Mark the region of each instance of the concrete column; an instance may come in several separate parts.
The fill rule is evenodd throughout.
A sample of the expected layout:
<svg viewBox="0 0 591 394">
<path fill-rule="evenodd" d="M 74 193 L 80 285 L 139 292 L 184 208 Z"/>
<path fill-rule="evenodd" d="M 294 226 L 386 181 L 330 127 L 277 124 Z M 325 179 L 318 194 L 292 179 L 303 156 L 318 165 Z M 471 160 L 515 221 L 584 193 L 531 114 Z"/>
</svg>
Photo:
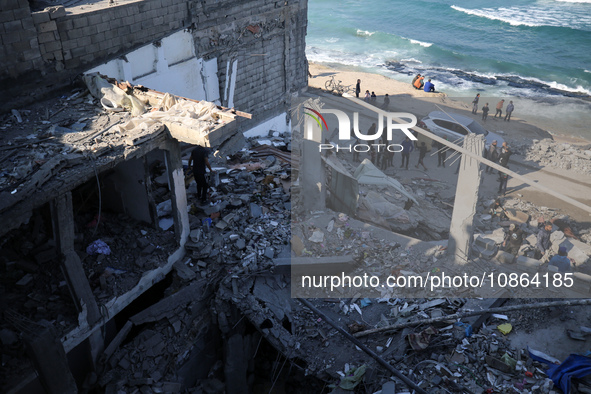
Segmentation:
<svg viewBox="0 0 591 394">
<path fill-rule="evenodd" d="M 61 342 L 58 337 L 56 332 L 51 326 L 44 329 L 39 330 L 33 335 L 26 335 L 25 340 L 27 351 L 34 364 L 44 387 L 49 394 L 78 393 L 76 383 L 69 368 L 68 361 Z"/>
<path fill-rule="evenodd" d="M 460 168 L 456 191 L 448 244 L 448 250 L 450 254 L 454 256 L 454 261 L 456 265 L 464 265 L 468 263 L 473 231 L 473 221 L 478 198 L 481 174 L 480 169 L 480 163 L 475 159 L 463 154 L 461 159 Z M 484 136 L 474 134 L 470 134 L 465 137 L 463 145 L 464 149 L 469 151 L 481 158 L 484 146 Z"/>
<path fill-rule="evenodd" d="M 62 257 L 62 268 L 74 300 L 79 313 L 83 311 L 83 305 L 85 305 L 87 312 L 87 321 L 90 326 L 96 323 L 101 317 L 96 300 L 87 279 L 79 257 L 74 250 L 74 224 L 72 200 L 71 192 L 67 192 L 54 200 L 51 205 L 51 210 L 54 236 L 58 248 Z"/>
<path fill-rule="evenodd" d="M 187 209 L 187 201 L 184 176 L 183 167 L 181 159 L 181 154 L 180 145 L 177 140 L 169 139 L 165 147 L 165 154 L 166 166 L 168 173 L 168 177 L 172 195 L 171 199 L 174 222 L 175 236 L 181 247 L 185 245 L 190 231 L 189 220 Z"/>
<path fill-rule="evenodd" d="M 302 145 L 302 154 L 300 160 L 300 176 L 302 181 L 301 185 L 302 201 L 306 211 L 324 209 L 325 205 L 324 176 L 324 167 L 319 150 L 319 147 L 322 140 L 322 131 L 318 125 L 313 121 L 307 118 L 304 124 L 304 129 Z"/>
</svg>

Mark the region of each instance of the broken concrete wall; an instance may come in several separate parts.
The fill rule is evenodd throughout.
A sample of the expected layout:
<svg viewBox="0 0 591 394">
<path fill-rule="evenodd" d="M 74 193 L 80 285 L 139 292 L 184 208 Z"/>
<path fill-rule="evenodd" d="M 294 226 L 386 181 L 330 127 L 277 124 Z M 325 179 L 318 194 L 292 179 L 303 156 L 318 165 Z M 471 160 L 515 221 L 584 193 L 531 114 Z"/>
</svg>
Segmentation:
<svg viewBox="0 0 591 394">
<path fill-rule="evenodd" d="M 113 173 L 105 179 L 105 184 L 102 191 L 103 197 L 107 203 L 105 208 L 112 208 L 142 222 L 151 223 L 152 219 L 150 212 L 150 206 L 145 183 L 145 176 L 143 159 L 134 159 L 120 163 L 115 169 Z"/>
<path fill-rule="evenodd" d="M 112 4 L 106 9 L 95 7 L 74 7 L 66 9 L 62 7 L 49 7 L 44 10 L 31 13 L 27 0 L 11 1 L 2 1 L 2 17 L 5 27 L 2 40 L 3 52 L 0 70 L 0 102 L 9 105 L 25 86 L 37 89 L 39 95 L 67 85 L 79 73 L 104 61 L 121 55 L 138 46 L 158 40 L 174 31 L 190 24 L 187 11 L 187 2 L 180 0 L 150 0 L 120 4 Z M 0 110 L 5 110 L 4 105 Z"/>
<path fill-rule="evenodd" d="M 1 112 L 10 109 L 17 103 L 38 99 L 39 95 L 67 85 L 81 72 L 145 46 L 141 51 L 110 67 L 127 78 L 142 79 L 146 86 L 156 89 L 164 80 L 153 76 L 167 71 L 177 73 L 179 67 L 188 67 L 187 60 L 192 58 L 192 72 L 163 87 L 203 86 L 194 91 L 210 101 L 220 100 L 221 104 L 233 106 L 253 113 L 258 119 L 247 123 L 244 129 L 286 110 L 290 92 L 304 88 L 307 83 L 305 51 L 305 35 L 307 23 L 307 0 L 279 4 L 268 0 L 209 2 L 187 2 L 176 0 L 149 0 L 118 5 L 113 3 L 103 10 L 98 4 L 92 7 L 55 7 L 31 13 L 27 1 L 3 1 L 2 14 L 6 31 L 3 35 L 0 80 Z M 186 54 L 186 49 L 178 51 L 177 44 L 166 38 L 188 26 L 195 41 L 196 60 Z M 36 89 L 37 97 L 27 95 L 17 96 L 28 87 Z M 186 92 L 177 93 L 168 88 L 162 89 L 181 96 Z"/>
</svg>

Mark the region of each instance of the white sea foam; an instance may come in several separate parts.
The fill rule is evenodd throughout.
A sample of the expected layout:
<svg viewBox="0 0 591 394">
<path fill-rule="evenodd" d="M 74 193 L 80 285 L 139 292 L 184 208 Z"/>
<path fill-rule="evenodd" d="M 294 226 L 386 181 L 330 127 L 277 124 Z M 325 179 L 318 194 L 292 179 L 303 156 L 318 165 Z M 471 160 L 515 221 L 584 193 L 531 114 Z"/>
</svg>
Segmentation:
<svg viewBox="0 0 591 394">
<path fill-rule="evenodd" d="M 471 15 L 499 21 L 507 23 L 513 26 L 526 26 L 533 27 L 546 26 L 580 28 L 584 30 L 588 30 L 591 23 L 591 16 L 586 12 L 574 12 L 571 10 L 564 10 L 563 7 L 508 7 L 473 9 L 468 9 L 452 5 L 451 9 Z"/>
<path fill-rule="evenodd" d="M 591 0 L 555 0 L 559 2 L 576 3 L 582 3 L 591 4 Z"/>
<path fill-rule="evenodd" d="M 419 60 L 414 58 L 403 58 L 405 59 L 401 59 L 401 62 L 415 63 L 422 64 L 422 61 Z"/>
<path fill-rule="evenodd" d="M 418 41 L 420 40 L 408 39 L 412 44 L 417 44 L 424 47 L 429 47 L 433 45 L 433 43 Z"/>
<path fill-rule="evenodd" d="M 326 38 L 325 41 L 329 43 L 335 43 L 339 41 L 340 39 L 336 37 L 329 37 L 331 38 Z"/>
<path fill-rule="evenodd" d="M 591 73 L 591 71 L 586 69 L 584 69 L 584 72 L 589 73 Z"/>
<path fill-rule="evenodd" d="M 367 37 L 371 37 L 375 32 L 366 31 L 366 30 L 357 29 L 356 34 L 358 35 L 356 36 Z"/>
</svg>

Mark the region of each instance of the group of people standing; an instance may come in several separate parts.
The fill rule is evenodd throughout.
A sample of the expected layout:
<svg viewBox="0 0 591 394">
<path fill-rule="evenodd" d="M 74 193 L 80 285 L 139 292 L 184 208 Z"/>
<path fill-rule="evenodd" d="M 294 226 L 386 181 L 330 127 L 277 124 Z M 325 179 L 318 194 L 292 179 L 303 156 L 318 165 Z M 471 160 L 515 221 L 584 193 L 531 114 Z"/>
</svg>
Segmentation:
<svg viewBox="0 0 591 394">
<path fill-rule="evenodd" d="M 377 96 L 373 90 L 370 94 L 370 90 L 366 90 L 364 97 L 364 101 L 365 101 L 374 105 L 376 105 L 375 104 L 377 100 Z M 384 100 L 383 104 L 382 109 L 387 110 L 389 109 L 390 102 L 390 98 L 387 92 L 384 96 Z M 357 98 L 359 98 L 361 93 L 361 81 L 359 78 L 356 83 L 355 93 Z"/>
<path fill-rule="evenodd" d="M 508 168 L 509 159 L 512 153 L 507 143 L 508 142 L 503 142 L 499 152 L 498 145 L 495 139 L 488 148 L 484 152 L 484 156 L 485 158 L 506 168 Z M 499 179 L 499 186 L 498 193 L 502 195 L 506 194 L 508 178 L 508 174 L 502 171 L 498 171 Z M 486 166 L 485 173 L 493 173 L 493 168 L 489 166 Z"/>
<path fill-rule="evenodd" d="M 504 121 L 510 122 L 511 115 L 514 110 L 514 106 L 513 101 L 510 101 L 505 110 L 505 116 Z M 502 113 L 505 100 L 501 99 L 497 104 L 496 108 L 496 112 L 493 118 L 502 118 Z M 472 110 L 472 114 L 477 114 L 478 109 L 478 105 L 480 97 L 480 93 L 478 93 L 472 102 L 473 106 Z M 482 108 L 482 120 L 486 121 L 489 111 L 489 105 L 487 102 Z"/>
</svg>

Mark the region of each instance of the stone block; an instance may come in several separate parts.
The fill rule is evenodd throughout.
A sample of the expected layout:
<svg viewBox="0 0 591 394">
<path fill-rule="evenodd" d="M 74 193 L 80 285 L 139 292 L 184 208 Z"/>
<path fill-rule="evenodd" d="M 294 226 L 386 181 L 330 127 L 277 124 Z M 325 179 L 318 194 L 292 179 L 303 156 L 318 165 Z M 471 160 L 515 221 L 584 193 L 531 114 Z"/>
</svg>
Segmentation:
<svg viewBox="0 0 591 394">
<path fill-rule="evenodd" d="M 543 264 L 541 261 L 536 259 L 530 258 L 526 256 L 518 256 L 517 261 L 516 268 L 521 269 L 519 270 L 530 272 L 534 272 L 534 273 L 539 271 Z"/>
<path fill-rule="evenodd" d="M 52 32 L 57 30 L 57 25 L 55 21 L 54 20 L 50 20 L 50 21 L 37 24 L 37 28 L 40 33 L 48 32 Z"/>
<path fill-rule="evenodd" d="M 66 11 L 64 7 L 62 6 L 55 6 L 53 7 L 49 7 L 45 9 L 49 14 L 51 19 L 55 19 L 60 18 L 66 16 Z"/>
<path fill-rule="evenodd" d="M 559 244 L 560 243 L 564 240 L 565 240 L 565 236 L 563 232 L 561 231 L 554 231 L 550 236 L 550 240 L 552 244 L 557 243 Z"/>
<path fill-rule="evenodd" d="M 496 250 L 497 249 L 495 241 L 491 239 L 480 237 L 482 236 L 477 236 L 474 243 L 475 243 L 475 247 L 479 249 L 483 249 L 489 251 Z"/>
<path fill-rule="evenodd" d="M 497 249 L 496 246 L 494 250 L 491 250 L 481 249 L 478 254 L 478 257 L 488 260 L 492 259 L 496 254 L 497 253 Z M 473 250 L 476 251 L 476 249 Z"/>
<path fill-rule="evenodd" d="M 496 256 L 496 258 L 500 263 L 505 264 L 513 264 L 515 261 L 515 256 L 512 254 L 503 251 L 499 251 Z"/>
<path fill-rule="evenodd" d="M 55 40 L 55 36 L 54 32 L 47 32 L 43 33 L 40 33 L 38 36 L 38 40 L 40 44 L 41 44 L 54 41 Z"/>
</svg>

